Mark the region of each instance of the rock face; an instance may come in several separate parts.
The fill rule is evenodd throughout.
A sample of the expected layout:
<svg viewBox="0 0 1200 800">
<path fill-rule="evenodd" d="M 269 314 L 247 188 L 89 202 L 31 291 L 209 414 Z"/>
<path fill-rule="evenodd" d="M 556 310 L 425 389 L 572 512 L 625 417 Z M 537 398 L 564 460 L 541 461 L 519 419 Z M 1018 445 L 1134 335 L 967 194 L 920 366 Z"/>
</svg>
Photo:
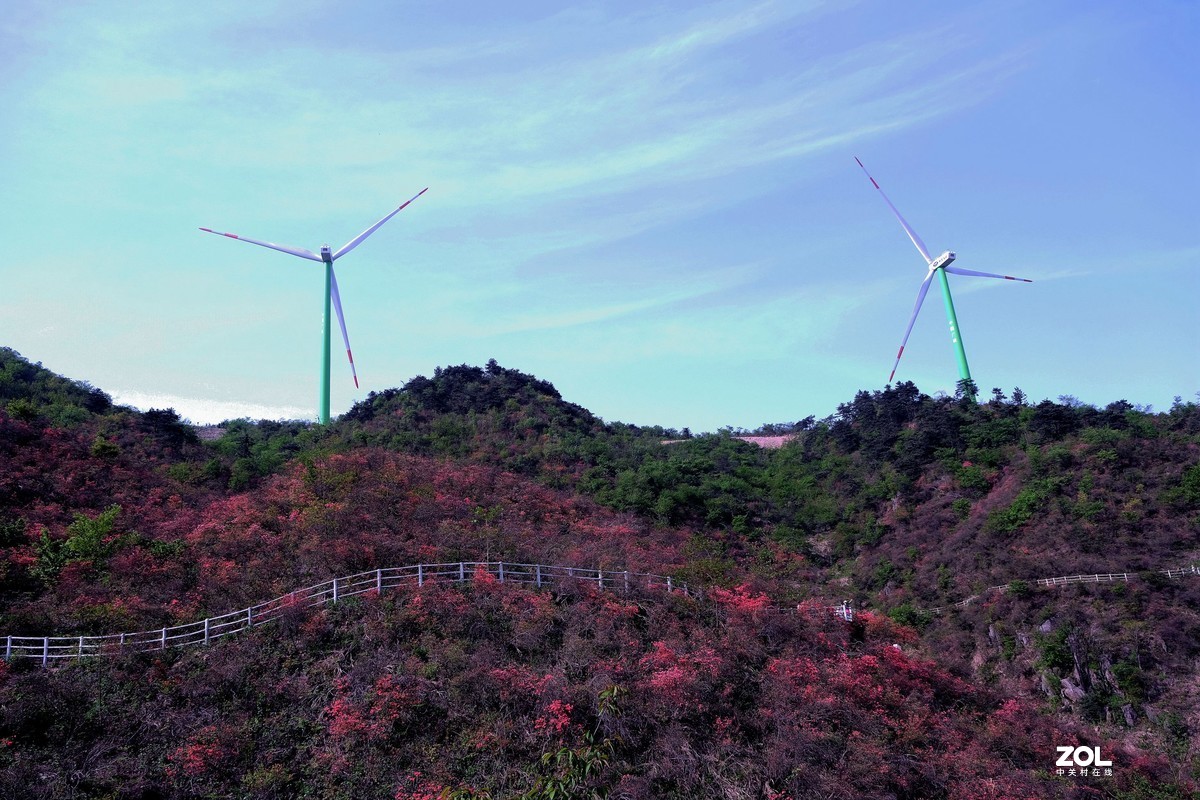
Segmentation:
<svg viewBox="0 0 1200 800">
<path fill-rule="evenodd" d="M 1048 619 L 1040 625 L 1038 629 L 1040 633 L 1045 634 L 1051 633 L 1054 627 L 1051 620 Z"/>
<path fill-rule="evenodd" d="M 1120 707 L 1127 725 L 1133 727 L 1135 723 L 1135 717 L 1132 705 L 1130 704 L 1125 704 Z"/>
<path fill-rule="evenodd" d="M 1063 695 L 1072 702 L 1079 702 L 1083 700 L 1086 695 L 1085 690 L 1067 678 L 1063 678 L 1061 681 Z"/>
</svg>

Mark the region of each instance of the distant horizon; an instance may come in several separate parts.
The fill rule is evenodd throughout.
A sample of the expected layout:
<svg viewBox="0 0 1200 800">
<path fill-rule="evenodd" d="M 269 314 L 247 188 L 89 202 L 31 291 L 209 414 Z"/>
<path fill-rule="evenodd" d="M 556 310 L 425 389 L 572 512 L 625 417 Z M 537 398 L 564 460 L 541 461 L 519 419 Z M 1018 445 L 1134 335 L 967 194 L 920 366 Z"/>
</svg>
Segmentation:
<svg viewBox="0 0 1200 800">
<path fill-rule="evenodd" d="M 117 405 L 128 406 L 144 412 L 152 408 L 175 410 L 183 420 L 197 426 L 211 426 L 238 420 L 315 423 L 315 414 L 302 408 L 232 401 L 216 401 L 151 393 L 110 391 L 103 387 L 96 387 L 109 394 Z M 670 424 L 663 422 L 635 422 L 630 420 L 611 418 L 596 409 L 584 406 L 591 413 L 608 423 L 633 424 L 644 427 L 658 426 L 668 430 L 689 430 L 695 435 L 719 432 L 724 429 L 751 431 L 770 425 L 797 423 L 809 416 L 821 420 L 837 415 L 836 407 L 827 413 L 806 413 L 791 419 L 762 421 L 754 425 L 721 425 L 714 429 L 696 430 L 690 426 Z M 1086 406 L 1100 408 L 1124 400 L 1140 410 L 1156 413 L 1168 413 L 1171 407 L 1161 408 L 1126 397 L 1094 402 L 1065 392 L 1054 397 L 1033 398 L 1027 395 L 1026 405 L 1034 405 L 1046 400 L 1057 402 L 1069 397 Z M 558 386 L 553 377 L 526 372 L 518 367 L 502 364 L 505 368 L 519 371 Z M 989 400 L 991 392 L 980 387 L 978 402 L 985 403 Z M 1200 401 L 1200 392 L 1196 392 L 1193 401 L 1181 394 L 1174 396 L 1185 402 Z M 429 375 L 412 377 L 390 388 L 399 389 L 415 377 L 432 377 L 432 370 Z M 917 389 L 931 398 L 946 393 L 924 391 L 918 384 Z M 1009 400 L 1014 387 L 1001 387 Z M 583 405 L 563 394 L 562 399 L 567 402 Z M 226 411 L 247 411 L 220 417 Z M 854 400 L 852 395 L 840 402 L 848 403 Z M 884 389 L 863 389 L 857 391 L 880 391 Z M 892 386 L 905 382 L 897 380 Z"/>
</svg>

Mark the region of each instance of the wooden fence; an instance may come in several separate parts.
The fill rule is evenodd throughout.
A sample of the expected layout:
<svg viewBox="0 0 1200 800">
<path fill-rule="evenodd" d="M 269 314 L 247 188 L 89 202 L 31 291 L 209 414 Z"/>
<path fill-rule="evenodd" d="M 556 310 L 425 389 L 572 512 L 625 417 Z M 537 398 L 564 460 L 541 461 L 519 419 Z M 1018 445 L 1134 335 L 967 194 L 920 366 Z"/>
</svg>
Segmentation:
<svg viewBox="0 0 1200 800">
<path fill-rule="evenodd" d="M 380 593 L 403 586 L 421 586 L 430 581 L 468 582 L 484 571 L 501 582 L 541 588 L 575 582 L 595 585 L 599 589 L 626 593 L 655 590 L 696 595 L 686 584 L 667 576 L 633 572 L 504 562 L 455 562 L 383 568 L 329 580 L 240 610 L 190 623 L 153 630 L 97 636 L 8 636 L 1 640 L 6 661 L 21 658 L 39 659 L 43 667 L 56 660 L 166 649 L 170 647 L 207 644 L 215 639 L 272 621 L 292 609 L 312 607 L 371 592 Z"/>
<path fill-rule="evenodd" d="M 634 572 L 505 562 L 453 562 L 383 568 L 332 579 L 246 608 L 187 624 L 137 632 L 94 636 L 7 636 L 0 640 L 4 647 L 4 659 L 29 658 L 39 660 L 44 667 L 57 660 L 157 650 L 182 646 L 208 644 L 215 639 L 275 620 L 290 610 L 308 608 L 371 592 L 380 593 L 403 586 L 422 586 L 429 581 L 468 582 L 482 571 L 501 582 L 544 588 L 571 582 L 595 585 L 598 589 L 626 593 L 657 590 L 701 597 L 701 593 L 668 576 Z M 1141 573 L 1125 572 L 1035 579 L 1031 584 L 1050 587 L 1074 583 L 1127 582 Z M 965 606 L 987 593 L 1008 591 L 1008 584 L 991 587 L 951 605 L 928 609 L 931 614 Z M 838 605 L 814 609 L 852 622 L 855 608 L 849 600 Z M 1194 565 L 1156 571 L 1169 578 L 1200 574 L 1200 567 Z"/>
<path fill-rule="evenodd" d="M 1078 583 L 1092 583 L 1127 582 L 1144 574 L 1136 572 L 1098 574 L 1066 576 L 1035 579 L 1026 583 L 1038 586 L 1053 587 Z M 942 613 L 949 609 L 964 607 L 978 599 L 983 595 L 993 592 L 1006 592 L 1011 584 L 990 586 L 976 594 L 950 605 L 927 609 L 928 613 Z M 1200 567 L 1194 564 L 1185 567 L 1159 570 L 1152 573 L 1162 575 L 1168 578 L 1174 578 L 1186 575 L 1200 575 Z"/>
</svg>

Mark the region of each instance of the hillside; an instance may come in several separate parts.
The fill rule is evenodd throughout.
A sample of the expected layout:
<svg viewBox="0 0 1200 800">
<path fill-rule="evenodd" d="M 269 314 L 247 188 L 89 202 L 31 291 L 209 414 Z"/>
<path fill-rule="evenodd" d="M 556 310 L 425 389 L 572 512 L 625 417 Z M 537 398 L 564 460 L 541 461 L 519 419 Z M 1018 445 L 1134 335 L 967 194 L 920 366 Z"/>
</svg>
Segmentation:
<svg viewBox="0 0 1200 800">
<path fill-rule="evenodd" d="M 586 589 L 546 593 L 490 584 L 436 586 L 295 613 L 289 621 L 199 649 L 98 659 L 47 671 L 16 660 L 0 676 L 0 760 L 4 785 L 45 797 L 517 797 L 1194 797 L 1200 769 L 1200 577 L 1165 578 L 1154 571 L 1200 561 L 1200 406 L 1182 402 L 1158 414 L 1118 401 L 1102 409 L 994 392 L 987 403 L 922 395 L 912 383 L 859 394 L 833 417 L 708 434 L 606 422 L 566 400 L 547 382 L 498 365 L 449 367 L 366 399 L 329 427 L 232 420 L 220 440 L 204 444 L 169 410 L 141 413 L 113 407 L 105 394 L 0 351 L 0 634 L 108 634 L 196 621 L 349 572 L 423 562 L 496 559 L 665 573 L 707 590 L 703 599 L 650 595 L 624 598 Z M 1054 775 L 1055 744 L 1094 744 L 1115 762 L 1114 776 L 1072 780 Z M 1130 581 L 1038 588 L 1037 577 L 1130 571 Z M 854 626 L 794 609 L 849 599 L 861 613 Z M 793 437 L 780 449 L 762 449 L 733 437 L 745 433 Z M 965 607 L 932 612 L 976 594 Z"/>
</svg>

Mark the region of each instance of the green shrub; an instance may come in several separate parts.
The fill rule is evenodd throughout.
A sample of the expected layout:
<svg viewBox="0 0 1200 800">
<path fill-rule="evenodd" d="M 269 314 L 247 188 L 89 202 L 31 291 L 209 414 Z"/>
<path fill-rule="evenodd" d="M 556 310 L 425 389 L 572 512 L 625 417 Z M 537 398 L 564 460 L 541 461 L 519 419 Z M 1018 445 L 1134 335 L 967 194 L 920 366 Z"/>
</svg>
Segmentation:
<svg viewBox="0 0 1200 800">
<path fill-rule="evenodd" d="M 1032 594 L 1032 589 L 1030 584 L 1024 580 L 1014 580 L 1007 585 L 1007 593 L 1014 598 L 1025 598 Z"/>
</svg>

